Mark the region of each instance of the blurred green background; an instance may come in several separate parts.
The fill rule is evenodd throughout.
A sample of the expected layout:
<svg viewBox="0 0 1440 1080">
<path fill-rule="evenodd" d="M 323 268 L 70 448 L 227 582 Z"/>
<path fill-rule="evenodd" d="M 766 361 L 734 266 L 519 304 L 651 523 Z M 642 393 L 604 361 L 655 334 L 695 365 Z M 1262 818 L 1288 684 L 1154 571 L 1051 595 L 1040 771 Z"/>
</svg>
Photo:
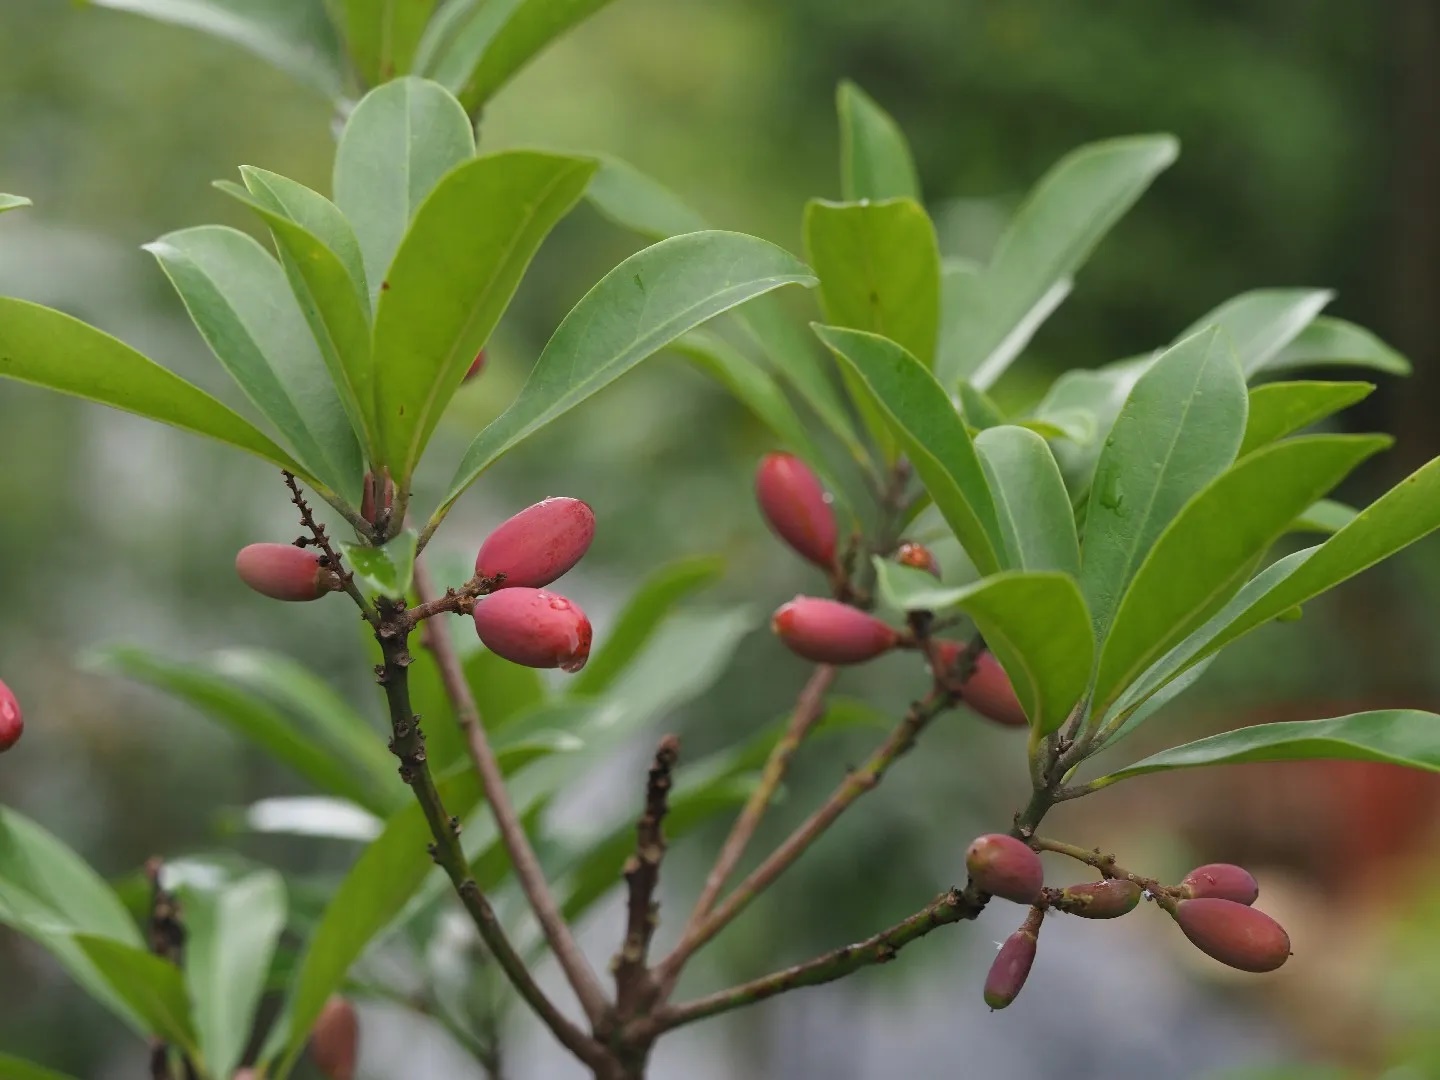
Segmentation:
<svg viewBox="0 0 1440 1080">
<path fill-rule="evenodd" d="M 1339 290 L 1333 312 L 1372 328 L 1415 362 L 1414 378 L 1388 381 L 1343 423 L 1395 432 L 1400 444 L 1343 493 L 1359 504 L 1440 448 L 1440 132 L 1440 9 L 1430 0 L 1365 5 L 1343 0 L 1122 0 L 1099 6 L 1048 0 L 620 0 L 541 57 L 486 112 L 481 145 L 530 144 L 617 153 L 659 178 L 716 222 L 799 249 L 803 200 L 838 194 L 834 83 L 849 76 L 887 107 L 910 136 L 946 254 L 985 254 L 1021 193 L 1063 152 L 1095 138 L 1165 129 L 1181 137 L 1182 157 L 1105 242 L 997 396 L 1024 404 L 1056 370 L 1105 362 L 1157 345 L 1234 292 L 1258 286 L 1319 285 Z M 1298 949 L 1280 974 L 1236 982 L 1184 950 L 1153 912 L 1112 927 L 1053 922 L 1027 995 L 1006 1014 L 987 1015 L 978 990 L 987 954 L 1019 915 L 992 909 L 981 923 L 939 932 L 897 964 L 676 1037 L 657 1057 L 657 1077 L 1081 1077 L 1440 1077 L 1439 932 L 1431 915 L 1437 785 L 1380 768 L 1245 767 L 1190 780 L 1147 779 L 1056 814 L 1051 833 L 1114 850 L 1158 877 L 1210 858 L 1248 861 Z M 0 799 L 41 820 L 110 875 L 128 875 L 150 853 L 173 855 L 214 845 L 219 810 L 301 787 L 248 748 L 166 699 L 80 670 L 83 650 L 119 639 L 190 656 L 228 645 L 263 645 L 299 656 L 371 712 L 376 706 L 351 617 L 327 605 L 278 612 L 243 589 L 229 568 L 239 545 L 296 532 L 280 479 L 258 463 L 140 421 L 8 383 L 0 388 L 0 674 L 22 696 L 30 723 L 24 758 L 0 761 Z M 328 191 L 332 120 L 327 104 L 246 54 L 186 31 L 58 0 L 0 2 L 0 187 L 37 203 L 0 224 L 0 291 L 58 306 L 113 332 L 223 397 L 221 377 L 141 243 L 203 221 L 252 226 L 209 182 L 254 163 Z M 437 545 L 463 555 L 503 516 L 547 494 L 582 496 L 600 517 L 596 548 L 566 588 L 593 613 L 598 633 L 642 572 L 673 556 L 719 551 L 730 563 L 723 593 L 755 603 L 755 626 L 726 681 L 672 722 L 694 753 L 731 742 L 784 712 L 805 672 L 764 634 L 764 612 L 799 590 L 820 588 L 765 532 L 748 491 L 767 434 L 713 384 L 673 358 L 656 360 L 506 459 L 460 504 Z M 702 990 L 870 933 L 919 907 L 954 878 L 971 835 L 1004 824 L 1024 787 L 1022 740 L 962 712 L 947 719 L 868 802 L 728 933 L 687 984 Z M 1223 660 L 1126 754 L 1247 718 L 1307 718 L 1387 705 L 1440 706 L 1440 547 L 1432 540 Z M 583 207 L 549 240 L 494 341 L 486 374 L 463 390 L 430 454 L 436 485 L 472 433 L 507 404 L 551 329 L 588 286 L 637 244 Z M 0 933 L 0 1046 L 96 1080 L 140 1075 L 144 1051 L 24 940 Z M 806 752 L 764 835 L 780 837 L 868 746 L 863 733 Z M 437 1043 L 421 1074 L 396 1072 L 397 1049 L 415 1037 L 402 1013 L 369 1013 L 363 1077 L 466 1076 Z M 689 904 L 725 823 L 676 845 L 664 894 L 669 913 Z M 578 1075 L 521 1021 L 508 1056 L 514 1077 Z M 852 691 L 900 708 L 920 676 L 898 660 L 851 679 Z M 637 799 L 644 746 L 598 773 L 595 799 Z M 291 867 L 340 869 L 349 856 L 314 844 L 248 848 Z M 585 925 L 585 943 L 603 960 L 621 933 L 613 905 Z"/>
</svg>

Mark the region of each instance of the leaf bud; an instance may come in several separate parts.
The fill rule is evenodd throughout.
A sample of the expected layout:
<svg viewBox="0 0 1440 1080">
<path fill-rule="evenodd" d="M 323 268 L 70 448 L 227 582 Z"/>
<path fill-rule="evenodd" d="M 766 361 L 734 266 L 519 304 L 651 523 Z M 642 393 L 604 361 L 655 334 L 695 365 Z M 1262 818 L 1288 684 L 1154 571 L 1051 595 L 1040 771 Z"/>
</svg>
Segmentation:
<svg viewBox="0 0 1440 1080">
<path fill-rule="evenodd" d="M 900 544 L 896 552 L 895 559 L 900 564 L 927 572 L 937 579 L 941 579 L 941 572 L 940 567 L 932 552 L 926 547 L 920 544 L 906 541 Z"/>
</svg>

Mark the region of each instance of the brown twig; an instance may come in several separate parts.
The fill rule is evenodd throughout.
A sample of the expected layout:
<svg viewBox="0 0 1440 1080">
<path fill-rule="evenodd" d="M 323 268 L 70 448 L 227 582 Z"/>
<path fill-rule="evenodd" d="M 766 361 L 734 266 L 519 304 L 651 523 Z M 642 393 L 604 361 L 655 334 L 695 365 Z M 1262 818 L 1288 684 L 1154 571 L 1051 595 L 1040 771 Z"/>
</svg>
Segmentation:
<svg viewBox="0 0 1440 1080">
<path fill-rule="evenodd" d="M 1169 889 L 1153 879 L 1132 872 L 1117 864 L 1115 855 L 1102 853 L 1099 849 L 1088 849 L 1051 839 L 1032 835 L 1027 839 L 1030 846 L 1038 851 L 1048 851 L 1066 855 L 1099 871 L 1104 878 L 1117 878 L 1131 881 L 1142 889 L 1160 906 L 1173 914 L 1176 902 Z"/>
<path fill-rule="evenodd" d="M 491 747 L 444 619 L 427 620 L 424 642 L 437 661 L 446 692 L 454 707 L 473 763 L 481 779 L 485 797 L 520 884 L 549 945 L 592 1025 L 599 1025 L 611 1006 L 596 974 L 576 942 L 549 887 L 538 858 L 511 803 L 498 762 Z M 433 588 L 425 567 L 417 557 L 414 582 L 422 603 L 433 597 Z"/>
<path fill-rule="evenodd" d="M 178 967 L 183 966 L 186 935 L 178 899 L 162 886 L 163 861 L 156 855 L 146 861 L 143 872 L 152 889 L 147 927 L 148 943 L 152 954 Z M 166 1040 L 156 1037 L 150 1040 L 149 1068 L 151 1080 L 173 1080 L 171 1065 L 171 1049 Z M 188 1058 L 182 1057 L 181 1064 L 186 1080 L 192 1080 L 195 1075 L 193 1065 Z"/>
<path fill-rule="evenodd" d="M 404 612 L 405 619 L 413 626 L 441 614 L 455 614 L 468 615 L 473 612 L 475 601 L 500 587 L 507 575 L 499 574 L 493 577 L 476 576 L 459 588 L 447 587 L 443 595 L 422 602 Z"/>
<path fill-rule="evenodd" d="M 628 858 L 623 871 L 627 887 L 627 926 L 624 941 L 614 965 L 618 1009 L 621 1017 L 631 1016 L 648 1007 L 654 998 L 654 984 L 647 966 L 648 951 L 657 920 L 658 903 L 655 898 L 661 862 L 666 846 L 662 825 L 668 810 L 668 797 L 672 784 L 672 771 L 678 758 L 680 746 L 678 737 L 672 734 L 661 739 L 648 774 L 644 809 L 638 821 L 636 851 Z"/>
<path fill-rule="evenodd" d="M 281 471 L 291 495 L 291 501 L 298 509 L 302 525 L 311 535 L 307 538 L 303 537 L 296 543 L 304 546 L 311 543 L 322 551 L 323 564 L 335 573 L 343 589 L 355 602 L 367 620 L 373 625 L 378 625 L 379 616 L 376 610 L 354 583 L 353 575 L 345 569 L 341 558 L 334 548 L 326 532 L 325 526 L 317 521 L 300 488 L 295 475 L 285 470 Z"/>
</svg>

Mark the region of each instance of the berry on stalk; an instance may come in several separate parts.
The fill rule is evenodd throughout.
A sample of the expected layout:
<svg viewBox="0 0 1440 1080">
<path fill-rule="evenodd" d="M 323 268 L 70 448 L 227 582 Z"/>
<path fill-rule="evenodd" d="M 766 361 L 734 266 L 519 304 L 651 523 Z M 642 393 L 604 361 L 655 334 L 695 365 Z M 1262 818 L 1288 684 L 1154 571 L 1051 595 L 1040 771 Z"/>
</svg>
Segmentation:
<svg viewBox="0 0 1440 1080">
<path fill-rule="evenodd" d="M 0 753 L 7 751 L 17 744 L 23 733 L 24 728 L 23 715 L 17 698 L 13 692 L 4 682 L 0 680 Z"/>
<path fill-rule="evenodd" d="M 1231 864 L 1216 863 L 1204 865 L 1191 870 L 1182 881 L 1179 888 L 1182 896 L 1189 899 L 1208 898 L 1223 899 L 1248 906 L 1254 903 L 1259 894 L 1259 887 L 1254 877 L 1244 868 Z"/>
<path fill-rule="evenodd" d="M 329 998 L 316 1021 L 311 1033 L 309 1045 L 310 1056 L 317 1069 L 329 1080 L 354 1080 L 358 1053 L 359 1034 L 357 1013 L 349 1001 L 337 995 Z"/>
<path fill-rule="evenodd" d="M 1024 842 L 1005 834 L 987 834 L 976 838 L 967 849 L 966 865 L 970 878 L 976 887 L 989 894 L 1021 904 L 1033 904 L 1043 889 L 1043 868 L 1039 856 Z"/>
<path fill-rule="evenodd" d="M 874 616 L 838 601 L 812 597 L 798 596 L 777 610 L 772 618 L 772 629 L 787 647 L 802 657 L 816 662 L 840 665 L 860 663 L 874 658 L 895 647 L 901 638 L 894 629 Z"/>
<path fill-rule="evenodd" d="M 481 545 L 475 563 L 476 575 L 488 578 L 504 575 L 500 588 L 540 588 L 558 579 L 576 565 L 585 554 L 593 539 L 596 524 L 593 512 L 585 502 L 574 498 L 552 497 L 541 501 L 512 516 L 495 529 Z"/>
<path fill-rule="evenodd" d="M 1280 924 L 1259 910 L 1231 900 L 1207 897 L 1180 901 L 1174 915 L 1183 933 L 1200 950 L 1219 962 L 1242 971 L 1263 973 L 1275 970 L 1284 964 L 1290 955 L 1290 940 Z"/>
<path fill-rule="evenodd" d="M 838 539 L 838 526 L 829 498 L 815 474 L 800 458 L 787 453 L 772 453 L 763 458 L 757 470 L 755 482 L 757 501 L 771 529 L 803 558 L 827 570 L 835 565 Z"/>
<path fill-rule="evenodd" d="M 1004 1009 L 1013 1002 L 1023 988 L 1034 961 L 1037 950 L 1037 934 L 1023 927 L 1005 940 L 991 965 L 984 986 L 984 1001 L 993 1010 Z"/>
<path fill-rule="evenodd" d="M 317 553 L 290 544 L 258 543 L 246 546 L 237 553 L 235 564 L 237 573 L 243 582 L 262 595 L 284 601 L 311 601 L 341 587 L 338 575 L 332 570 L 322 565 Z"/>
<path fill-rule="evenodd" d="M 582 610 L 568 598 L 540 589 L 522 587 L 498 591 L 476 603 L 473 616 L 478 636 L 491 651 L 511 662 L 532 668 L 556 668 L 573 673 L 583 668 L 588 658 L 592 636 L 591 625 Z"/>
</svg>

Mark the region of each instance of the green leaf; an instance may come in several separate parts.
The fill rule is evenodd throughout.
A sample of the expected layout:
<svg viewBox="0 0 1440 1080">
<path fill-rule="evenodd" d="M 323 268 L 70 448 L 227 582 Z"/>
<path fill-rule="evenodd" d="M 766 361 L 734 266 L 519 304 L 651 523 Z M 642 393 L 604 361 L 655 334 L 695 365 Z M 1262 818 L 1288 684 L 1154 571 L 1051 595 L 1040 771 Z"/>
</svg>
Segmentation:
<svg viewBox="0 0 1440 1080">
<path fill-rule="evenodd" d="M 1409 361 L 1367 330 L 1341 319 L 1322 316 L 1315 319 L 1269 361 L 1266 371 L 1278 371 L 1325 366 L 1348 366 L 1369 368 L 1396 375 L 1409 375 L 1412 369 Z"/>
<path fill-rule="evenodd" d="M 457 476 L 431 526 L 487 467 L 534 432 L 560 416 L 687 331 L 721 313 L 785 284 L 813 285 L 814 279 L 803 264 L 775 245 L 743 234 L 711 231 L 684 235 L 660 242 L 626 259 L 587 293 L 558 326 L 515 402 L 477 437 L 464 456 Z"/>
<path fill-rule="evenodd" d="M 244 48 L 329 97 L 337 100 L 343 93 L 344 73 L 339 41 L 322 0 L 88 0 L 99 6 L 136 13 L 161 21 L 196 29 Z"/>
<path fill-rule="evenodd" d="M 1375 388 L 1374 384 L 1361 382 L 1336 382 L 1297 381 L 1270 383 L 1251 389 L 1249 393 L 1249 411 L 1244 437 L 1239 452 L 1241 456 L 1261 446 L 1298 431 L 1367 397 Z"/>
<path fill-rule="evenodd" d="M 410 589 L 413 577 L 418 538 L 414 530 L 406 529 L 381 547 L 341 541 L 339 545 L 343 556 L 354 575 L 361 592 L 371 597 L 382 597 L 403 600 Z"/>
<path fill-rule="evenodd" d="M 337 6 L 344 37 L 363 84 L 374 86 L 410 72 L 417 47 L 435 6 L 436 0 L 340 0 Z"/>
<path fill-rule="evenodd" d="M 107 405 L 235 446 L 283 469 L 290 470 L 317 488 L 322 487 L 309 472 L 254 426 L 215 399 L 109 335 L 63 313 L 21 300 L 0 297 L 0 375 Z"/>
<path fill-rule="evenodd" d="M 920 202 L 921 192 L 912 155 L 905 137 L 893 118 L 853 82 L 842 80 L 837 88 L 837 109 L 840 127 L 841 159 L 840 163 L 842 196 L 847 201 L 907 198 Z"/>
<path fill-rule="evenodd" d="M 1121 600 L 1102 650 L 1092 697 L 1095 715 L 1102 715 L 1119 694 L 1159 657 L 1207 620 L 1238 590 L 1253 565 L 1284 532 L 1297 515 L 1341 481 L 1359 463 L 1390 444 L 1384 436 L 1300 436 L 1261 448 L 1238 462 L 1194 496 L 1156 540 Z"/>
<path fill-rule="evenodd" d="M 197 1056 L 195 1035 L 183 977 L 175 965 L 136 946 L 123 943 L 108 937 L 78 934 L 75 941 L 95 967 L 141 1020 L 150 1034 L 163 1038 L 192 1056 Z"/>
<path fill-rule="evenodd" d="M 226 825 L 233 830 L 367 842 L 376 839 L 383 829 L 383 820 L 347 800 L 326 796 L 291 796 L 257 800 L 235 816 L 227 816 Z"/>
<path fill-rule="evenodd" d="M 595 167 L 592 161 L 525 151 L 513 151 L 481 157 L 449 172 L 420 207 L 394 259 L 377 306 L 374 330 L 375 393 L 383 460 L 399 485 L 406 485 L 445 408 L 510 301 L 529 262 L 551 229 L 578 201 Z"/>
<path fill-rule="evenodd" d="M 1398 709 L 1358 713 L 1337 718 L 1254 725 L 1162 751 L 1093 782 L 1102 787 L 1135 776 L 1179 769 L 1239 763 L 1314 760 L 1347 760 L 1386 763 L 1440 772 L 1440 715 L 1418 710 Z"/>
<path fill-rule="evenodd" d="M 816 325 L 815 333 L 874 395 L 936 505 L 982 576 L 1000 570 L 1003 545 L 996 507 L 979 458 L 963 422 L 941 386 L 919 361 L 889 339 L 853 330 Z"/>
<path fill-rule="evenodd" d="M 214 354 L 257 408 L 276 426 L 315 475 L 352 503 L 358 502 L 364 469 L 358 441 L 316 344 L 279 264 L 250 236 L 228 227 L 203 226 L 170 233 L 145 247 L 156 256 Z"/>
<path fill-rule="evenodd" d="M 478 650 L 464 661 L 464 670 L 481 716 L 492 735 L 502 732 L 512 719 L 543 702 L 547 696 L 544 684 L 537 670 L 512 663 L 487 650 Z"/>
<path fill-rule="evenodd" d="M 256 1008 L 264 989 L 271 958 L 286 919 L 286 896 L 283 878 L 273 870 L 262 870 L 214 889 L 182 888 L 186 932 L 184 978 L 195 1020 L 199 1049 L 209 1071 L 217 1077 L 228 1077 L 240 1063 L 251 1036 Z"/>
<path fill-rule="evenodd" d="M 76 1080 L 70 1076 L 7 1054 L 0 1053 L 0 1080 Z"/>
<path fill-rule="evenodd" d="M 1357 517 L 1359 512 L 1351 507 L 1335 500 L 1323 499 L 1317 501 L 1292 523 L 1290 532 L 1315 532 L 1332 535 L 1347 525 Z"/>
<path fill-rule="evenodd" d="M 705 219 L 681 200 L 674 192 L 624 160 L 608 155 L 596 155 L 599 165 L 586 190 L 586 198 L 600 214 L 619 226 L 634 232 L 653 242 L 684 233 L 703 231 L 710 227 Z"/>
<path fill-rule="evenodd" d="M 32 206 L 33 204 L 30 199 L 22 196 L 18 196 L 0 193 L 0 213 L 10 210 Z"/>
<path fill-rule="evenodd" d="M 393 258 L 417 209 L 447 172 L 475 155 L 474 132 L 464 110 L 443 87 L 411 75 L 389 82 L 365 95 L 349 117 L 336 152 L 333 182 L 334 200 L 354 229 L 361 249 L 372 302 L 379 294 Z"/>
<path fill-rule="evenodd" d="M 1003 414 L 990 398 L 967 381 L 962 380 L 958 385 L 957 396 L 964 421 L 970 428 L 979 431 L 1005 424 L 1006 420 Z"/>
<path fill-rule="evenodd" d="M 1018 426 L 1002 425 L 983 430 L 974 442 L 993 495 L 1006 554 L 1005 570 L 1060 571 L 1078 578 L 1080 574 L 1080 553 L 1072 508 L 1060 472 L 1048 445 L 1040 435 Z"/>
<path fill-rule="evenodd" d="M 1085 519 L 1081 586 L 1095 622 L 1096 640 L 1103 643 L 1123 594 L 1158 537 L 1189 499 L 1233 463 L 1245 429 L 1247 403 L 1245 381 L 1234 355 L 1214 331 L 1204 331 L 1186 339 L 1162 355 L 1134 385 L 1100 452 Z"/>
<path fill-rule="evenodd" d="M 1333 298 L 1331 291 L 1306 289 L 1266 289 L 1247 292 L 1231 299 L 1196 321 L 1176 338 L 1182 340 L 1206 328 L 1217 326 L 1224 330 L 1248 378 L 1265 368 L 1319 313 Z"/>
<path fill-rule="evenodd" d="M 970 616 L 1013 684 L 1017 696 L 1036 734 L 1046 735 L 1061 727 L 1085 691 L 1095 653 L 1091 618 L 1077 583 L 1069 574 L 1054 572 L 1002 572 L 961 588 L 939 586 L 928 574 L 875 558 L 879 588 L 889 603 L 904 610 L 948 611 L 958 609 Z"/>
<path fill-rule="evenodd" d="M 645 579 L 618 615 L 613 626 L 599 637 L 602 644 L 585 668 L 568 683 L 571 696 L 594 696 L 608 690 L 625 669 L 641 652 L 662 623 L 668 618 L 675 606 L 698 591 L 715 583 L 724 571 L 724 560 L 713 556 L 704 556 L 681 560 L 660 568 Z"/>
<path fill-rule="evenodd" d="M 1112 140 L 1089 145 L 1067 155 L 1034 188 L 1002 237 L 987 268 L 978 277 L 958 279 L 955 295 L 961 306 L 946 321 L 952 332 L 941 344 L 936 370 L 944 386 L 964 377 L 983 390 L 991 387 L 1038 327 L 1069 291 L 1070 280 L 1100 240 L 1178 154 L 1178 142 L 1168 134 Z"/>
<path fill-rule="evenodd" d="M 436 36 L 448 46 L 428 66 L 435 78 L 452 88 L 468 111 L 478 114 L 489 98 L 548 44 L 603 7 L 610 0 L 486 0 L 482 3 L 455 4 L 455 13 Z"/>
</svg>

